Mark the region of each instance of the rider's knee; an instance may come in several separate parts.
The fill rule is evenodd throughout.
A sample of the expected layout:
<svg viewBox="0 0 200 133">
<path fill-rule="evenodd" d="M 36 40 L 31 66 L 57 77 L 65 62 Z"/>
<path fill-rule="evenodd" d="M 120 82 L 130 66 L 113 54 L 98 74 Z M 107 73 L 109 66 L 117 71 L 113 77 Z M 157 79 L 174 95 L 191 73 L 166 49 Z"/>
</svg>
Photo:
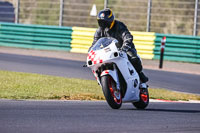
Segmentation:
<svg viewBox="0 0 200 133">
<path fill-rule="evenodd" d="M 130 61 L 131 61 L 132 64 L 135 68 L 138 73 L 142 71 L 143 68 L 142 65 L 140 58 L 136 56 L 137 57 L 131 57 Z"/>
</svg>

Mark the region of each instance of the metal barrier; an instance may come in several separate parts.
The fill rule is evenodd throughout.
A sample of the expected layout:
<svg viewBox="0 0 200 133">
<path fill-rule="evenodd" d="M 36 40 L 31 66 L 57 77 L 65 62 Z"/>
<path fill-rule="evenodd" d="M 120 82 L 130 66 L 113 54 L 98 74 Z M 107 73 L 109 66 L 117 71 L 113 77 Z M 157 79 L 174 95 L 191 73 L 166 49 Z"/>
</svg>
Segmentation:
<svg viewBox="0 0 200 133">
<path fill-rule="evenodd" d="M 71 46 L 72 47 L 71 52 L 86 53 L 88 52 L 88 50 L 91 45 L 93 41 L 94 34 L 96 30 L 97 29 L 91 28 L 73 27 L 72 39 Z M 154 55 L 153 52 L 154 47 L 155 49 L 154 43 L 155 37 L 155 33 L 143 32 L 131 32 L 134 37 L 134 43 L 136 48 L 138 52 L 142 59 L 143 58 L 148 59 L 152 59 Z"/>
<path fill-rule="evenodd" d="M 8 23 L 0 23 L 0 46 L 18 47 L 25 48 L 43 49 L 50 50 L 59 50 L 70 51 L 71 47 L 70 46 L 71 39 L 72 29 L 71 27 L 65 27 L 51 26 L 31 25 L 14 24 Z"/>
<path fill-rule="evenodd" d="M 72 27 L 73 31 L 72 36 L 71 48 L 72 46 L 71 52 L 83 53 L 87 53 L 89 48 L 91 45 L 93 41 L 93 39 L 96 29 L 92 28 L 75 27 L 74 27 Z"/>
<path fill-rule="evenodd" d="M 166 37 L 165 51 L 164 58 L 165 60 L 176 61 L 191 62 L 196 63 L 200 63 L 200 37 L 189 36 L 185 35 L 181 35 L 165 34 L 160 34 L 156 33 L 155 45 L 154 54 L 154 58 L 152 59 L 159 59 L 160 57 L 160 48 L 161 40 L 165 35 Z"/>
</svg>

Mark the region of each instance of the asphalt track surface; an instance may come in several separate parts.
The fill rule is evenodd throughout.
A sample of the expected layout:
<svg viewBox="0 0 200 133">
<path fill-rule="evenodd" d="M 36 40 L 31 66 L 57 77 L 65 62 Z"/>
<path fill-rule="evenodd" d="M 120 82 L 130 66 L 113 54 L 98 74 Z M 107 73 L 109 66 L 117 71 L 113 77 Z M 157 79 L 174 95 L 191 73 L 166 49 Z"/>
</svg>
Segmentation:
<svg viewBox="0 0 200 133">
<path fill-rule="evenodd" d="M 3 133 L 112 133 L 157 133 L 200 133 L 200 104 L 190 103 L 151 103 L 146 110 L 138 110 L 133 107 L 132 104 L 123 104 L 120 110 L 116 110 L 110 109 L 107 104 L 108 103 L 102 101 L 98 102 L 78 101 L 22 101 L 0 100 L 0 132 Z"/>
<path fill-rule="evenodd" d="M 30 56 L 19 55 L 11 54 L 6 54 L 0 53 L 0 70 L 4 70 L 21 72 L 36 73 L 50 75 L 66 77 L 74 78 L 89 79 L 95 80 L 95 79 L 92 73 L 89 68 L 84 68 L 82 67 L 85 62 L 68 60 L 49 58 Z M 147 69 L 143 70 L 149 78 L 150 80 L 148 83 L 151 88 L 163 88 L 178 91 L 186 92 L 191 93 L 200 94 L 200 75 L 196 75 L 180 73 L 173 72 L 159 71 Z"/>
</svg>

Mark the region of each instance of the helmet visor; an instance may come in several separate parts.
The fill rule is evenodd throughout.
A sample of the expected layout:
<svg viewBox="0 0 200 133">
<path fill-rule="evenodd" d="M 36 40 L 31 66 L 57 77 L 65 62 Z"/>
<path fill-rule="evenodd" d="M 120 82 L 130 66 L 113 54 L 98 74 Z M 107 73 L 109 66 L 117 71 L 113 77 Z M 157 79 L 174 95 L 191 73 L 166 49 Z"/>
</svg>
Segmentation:
<svg viewBox="0 0 200 133">
<path fill-rule="evenodd" d="M 106 28 L 110 28 L 111 22 L 99 19 L 98 22 L 99 26 L 104 29 Z"/>
</svg>

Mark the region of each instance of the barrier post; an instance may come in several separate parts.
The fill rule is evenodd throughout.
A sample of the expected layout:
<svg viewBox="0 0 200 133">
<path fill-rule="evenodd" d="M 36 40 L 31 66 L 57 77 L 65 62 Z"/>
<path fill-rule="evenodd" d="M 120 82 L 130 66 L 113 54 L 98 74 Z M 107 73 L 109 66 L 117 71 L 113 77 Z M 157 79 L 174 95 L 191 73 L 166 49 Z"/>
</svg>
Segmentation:
<svg viewBox="0 0 200 133">
<path fill-rule="evenodd" d="M 159 68 L 161 69 L 163 65 L 163 62 L 164 52 L 166 40 L 166 37 L 163 37 L 161 41 L 161 46 L 160 57 L 160 61 Z"/>
<path fill-rule="evenodd" d="M 151 12 L 152 4 L 152 0 L 148 0 L 148 4 L 147 13 L 147 25 L 146 32 L 150 32 L 150 28 L 151 18 Z"/>
<path fill-rule="evenodd" d="M 16 24 L 19 23 L 19 12 L 20 0 L 18 0 L 16 1 L 15 14 L 15 22 Z"/>
<path fill-rule="evenodd" d="M 105 10 L 108 6 L 108 0 L 104 0 L 104 8 Z"/>
<path fill-rule="evenodd" d="M 193 36 L 196 36 L 197 34 L 197 27 L 198 21 L 197 23 L 198 19 L 198 6 L 199 0 L 195 0 L 195 6 L 194 17 L 194 21 L 193 32 Z"/>
<path fill-rule="evenodd" d="M 59 22 L 59 26 L 62 26 L 63 18 L 63 12 L 64 0 L 60 0 L 60 9 Z"/>
</svg>

